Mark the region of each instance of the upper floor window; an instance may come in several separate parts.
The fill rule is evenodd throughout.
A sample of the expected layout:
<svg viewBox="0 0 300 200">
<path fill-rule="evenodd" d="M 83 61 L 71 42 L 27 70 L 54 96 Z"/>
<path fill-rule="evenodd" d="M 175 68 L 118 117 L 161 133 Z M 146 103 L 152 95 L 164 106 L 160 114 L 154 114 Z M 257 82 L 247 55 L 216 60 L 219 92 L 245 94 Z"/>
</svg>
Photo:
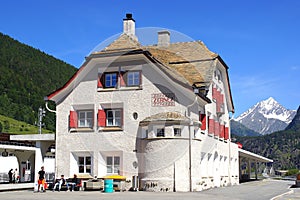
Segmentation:
<svg viewBox="0 0 300 200">
<path fill-rule="evenodd" d="M 180 137 L 181 135 L 181 128 L 174 128 L 174 136 Z"/>
<path fill-rule="evenodd" d="M 164 128 L 159 128 L 161 129 L 157 129 L 157 137 L 165 137 L 165 132 Z"/>
<path fill-rule="evenodd" d="M 109 88 L 116 89 L 126 87 L 138 87 L 140 86 L 142 81 L 141 82 L 142 77 L 141 74 L 141 70 L 137 70 L 133 71 L 118 71 L 110 72 L 98 73 L 97 87 L 100 88 Z"/>
<path fill-rule="evenodd" d="M 106 112 L 106 126 L 116 126 L 121 127 L 122 123 L 122 116 L 121 109 L 107 109 Z"/>
<path fill-rule="evenodd" d="M 132 71 L 127 72 L 127 86 L 139 86 L 140 84 L 140 71 Z"/>
<path fill-rule="evenodd" d="M 116 86 L 118 77 L 117 74 L 118 73 L 106 73 L 105 76 L 105 87 L 107 88 L 111 88 Z"/>
<path fill-rule="evenodd" d="M 92 128 L 93 126 L 93 111 L 78 111 L 78 127 L 87 127 Z"/>
</svg>

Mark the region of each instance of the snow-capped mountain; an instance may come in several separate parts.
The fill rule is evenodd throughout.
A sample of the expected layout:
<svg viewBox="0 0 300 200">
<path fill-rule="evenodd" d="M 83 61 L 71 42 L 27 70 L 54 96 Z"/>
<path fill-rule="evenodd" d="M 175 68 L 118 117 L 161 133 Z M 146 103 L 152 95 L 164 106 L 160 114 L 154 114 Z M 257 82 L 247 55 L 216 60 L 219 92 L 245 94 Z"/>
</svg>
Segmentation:
<svg viewBox="0 0 300 200">
<path fill-rule="evenodd" d="M 247 127 L 263 135 L 272 133 L 273 132 L 285 129 L 292 120 L 296 114 L 296 110 L 290 110 L 285 108 L 275 100 L 271 97 L 266 100 L 260 102 L 255 105 L 235 119 L 237 121 L 241 123 Z"/>
</svg>

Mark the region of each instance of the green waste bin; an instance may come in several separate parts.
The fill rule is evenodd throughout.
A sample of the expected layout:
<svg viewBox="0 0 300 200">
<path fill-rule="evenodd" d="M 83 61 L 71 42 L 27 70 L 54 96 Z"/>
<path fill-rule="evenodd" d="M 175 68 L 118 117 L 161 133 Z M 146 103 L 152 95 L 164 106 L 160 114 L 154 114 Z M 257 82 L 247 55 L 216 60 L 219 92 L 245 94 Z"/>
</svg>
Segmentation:
<svg viewBox="0 0 300 200">
<path fill-rule="evenodd" d="M 113 185 L 113 179 L 105 179 L 104 182 L 104 192 L 106 193 L 110 193 L 114 192 Z"/>
</svg>

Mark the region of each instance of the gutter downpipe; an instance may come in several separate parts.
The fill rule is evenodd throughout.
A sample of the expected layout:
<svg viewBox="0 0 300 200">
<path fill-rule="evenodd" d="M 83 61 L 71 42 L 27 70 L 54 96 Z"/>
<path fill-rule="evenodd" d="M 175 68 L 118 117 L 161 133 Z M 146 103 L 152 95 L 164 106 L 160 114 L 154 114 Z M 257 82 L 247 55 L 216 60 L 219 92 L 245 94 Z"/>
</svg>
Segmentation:
<svg viewBox="0 0 300 200">
<path fill-rule="evenodd" d="M 232 183 L 231 168 L 231 130 L 230 121 L 234 119 L 234 112 L 232 116 L 229 120 L 229 131 L 230 135 L 229 144 L 229 165 L 228 170 L 229 182 L 230 186 Z M 238 169 L 239 171 L 239 168 Z"/>
<path fill-rule="evenodd" d="M 189 119 L 189 191 L 192 192 L 192 160 L 191 156 L 192 152 L 191 145 L 192 147 L 192 129 L 191 131 L 193 124 L 193 122 L 190 116 L 187 116 Z M 189 115 L 189 108 L 193 106 L 197 101 L 197 96 L 195 96 L 195 98 L 192 104 L 188 105 L 187 108 L 187 112 L 188 112 L 187 114 Z"/>
<path fill-rule="evenodd" d="M 56 116 L 57 112 L 58 111 L 50 109 L 48 106 L 48 100 L 45 101 L 45 106 L 48 111 L 54 113 L 55 113 Z M 55 172 L 55 178 L 58 174 L 57 165 L 56 166 L 57 161 L 56 150 L 55 151 L 55 170 L 54 168 Z M 55 133 L 55 145 L 57 148 L 56 134 L 56 130 Z"/>
<path fill-rule="evenodd" d="M 48 101 L 46 101 L 45 104 L 45 106 L 48 111 L 56 114 L 56 110 L 53 110 L 48 107 Z"/>
</svg>

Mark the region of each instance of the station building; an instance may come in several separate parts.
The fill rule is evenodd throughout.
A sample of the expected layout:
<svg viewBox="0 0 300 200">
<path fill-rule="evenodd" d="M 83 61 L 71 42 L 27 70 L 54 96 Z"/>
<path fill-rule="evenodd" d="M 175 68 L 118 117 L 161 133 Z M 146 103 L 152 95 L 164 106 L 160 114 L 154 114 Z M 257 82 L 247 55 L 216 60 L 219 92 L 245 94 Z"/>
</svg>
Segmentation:
<svg viewBox="0 0 300 200">
<path fill-rule="evenodd" d="M 234 108 L 230 86 L 228 67 L 219 55 L 211 51 L 200 41 L 181 42 L 171 43 L 172 36 L 168 30 L 158 31 L 158 43 L 153 45 L 141 45 L 135 33 L 135 21 L 129 13 L 123 21 L 123 33 L 103 49 L 91 53 L 80 68 L 63 87 L 45 97 L 45 101 L 52 101 L 56 103 L 55 170 L 56 176 L 63 174 L 70 177 L 74 174 L 101 177 L 116 174 L 127 177 L 127 182 L 138 180 L 138 188 L 149 191 L 200 191 L 208 188 L 239 184 L 241 174 L 239 169 L 241 157 L 251 159 L 256 162 L 270 162 L 270 160 L 246 151 L 239 149 L 237 144 L 231 142 L 230 125 L 230 117 L 234 112 Z"/>
</svg>

